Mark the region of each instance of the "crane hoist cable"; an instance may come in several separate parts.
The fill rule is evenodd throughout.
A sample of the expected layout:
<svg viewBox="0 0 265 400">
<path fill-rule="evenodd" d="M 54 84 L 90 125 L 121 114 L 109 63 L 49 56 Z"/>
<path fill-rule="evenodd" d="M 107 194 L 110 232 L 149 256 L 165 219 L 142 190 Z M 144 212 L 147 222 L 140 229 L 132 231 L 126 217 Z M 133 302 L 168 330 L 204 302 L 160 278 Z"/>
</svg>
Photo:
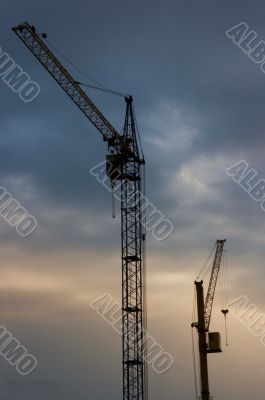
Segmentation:
<svg viewBox="0 0 265 400">
<path fill-rule="evenodd" d="M 198 367 L 196 364 L 196 354 L 195 347 L 194 330 L 192 326 L 191 327 L 191 331 L 192 349 L 193 369 L 194 381 L 194 386 L 195 400 L 199 399 L 198 398 L 198 388 L 197 373 Z M 192 321 L 196 320 L 195 319 L 196 300 L 196 294 L 195 285 L 194 288 L 193 300 L 192 317 Z"/>
<path fill-rule="evenodd" d="M 96 90 L 101 91 L 105 93 L 116 95 L 125 98 L 126 96 L 126 95 L 122 93 L 109 89 L 106 89 L 96 86 L 85 83 L 79 82 L 81 81 L 76 81 L 76 83 L 82 86 L 88 87 L 93 89 Z"/>
<path fill-rule="evenodd" d="M 227 253 L 227 249 L 226 244 L 224 248 L 224 252 L 223 265 L 224 263 L 223 272 L 224 279 L 223 294 L 223 303 L 221 311 L 223 313 L 225 321 L 225 328 L 226 342 L 226 346 L 228 346 L 228 338 L 227 319 L 227 315 L 229 311 L 227 307 L 228 301 L 228 270 Z"/>
<path fill-rule="evenodd" d="M 202 279 L 206 276 L 208 272 L 211 268 L 212 267 L 211 264 L 209 264 L 212 258 L 216 245 L 214 245 L 208 257 L 204 263 L 203 266 L 200 271 L 196 278 L 196 280 Z"/>
<path fill-rule="evenodd" d="M 132 108 L 133 106 L 133 110 L 135 117 L 136 133 L 139 143 L 139 147 L 140 147 L 141 154 L 144 164 L 144 172 L 145 170 L 145 163 L 143 151 L 141 140 L 141 138 L 139 132 L 138 124 L 136 116 L 135 107 L 133 102 Z"/>
<path fill-rule="evenodd" d="M 219 273 L 220 274 L 219 281 L 219 291 L 220 307 L 221 311 L 224 316 L 225 324 L 225 332 L 226 346 L 228 346 L 228 341 L 227 320 L 227 315 L 229 310 L 227 309 L 228 299 L 228 276 L 227 255 L 227 251 L 226 242 L 225 242 L 223 250 L 223 255 L 222 260 L 221 262 L 222 266 Z"/>
<path fill-rule="evenodd" d="M 109 88 L 103 84 L 93 78 L 85 72 L 78 66 L 74 63 L 67 57 L 47 39 L 47 34 L 44 38 L 45 40 L 54 51 L 63 59 L 70 65 L 80 73 L 92 82 L 98 86 L 91 85 L 77 81 L 76 83 L 80 85 L 89 87 L 93 89 L 105 92 L 111 94 L 123 97 L 129 96 L 131 95 L 127 93 L 123 93 L 119 91 L 113 90 Z"/>
</svg>

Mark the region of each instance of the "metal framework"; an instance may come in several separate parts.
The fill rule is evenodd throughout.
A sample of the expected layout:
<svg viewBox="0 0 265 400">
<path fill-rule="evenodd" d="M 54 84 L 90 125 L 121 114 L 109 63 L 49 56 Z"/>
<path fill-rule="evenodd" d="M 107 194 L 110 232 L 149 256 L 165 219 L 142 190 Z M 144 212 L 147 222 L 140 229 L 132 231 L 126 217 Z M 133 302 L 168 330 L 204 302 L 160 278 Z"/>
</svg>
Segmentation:
<svg viewBox="0 0 265 400">
<path fill-rule="evenodd" d="M 214 295 L 216 287 L 219 272 L 221 264 L 221 262 L 224 246 L 226 240 L 224 239 L 222 240 L 217 240 L 216 245 L 216 250 L 212 269 L 209 284 L 204 308 L 205 322 L 205 327 L 206 331 L 208 331 L 210 322 L 213 303 L 214 299 Z"/>
<path fill-rule="evenodd" d="M 204 303 L 204 298 L 203 281 L 195 281 L 196 292 L 197 298 L 197 308 L 198 322 L 193 322 L 191 327 L 196 327 L 198 332 L 199 347 L 200 365 L 201 389 L 201 400 L 211 400 L 209 388 L 208 367 L 208 360 L 207 358 L 208 352 L 218 352 L 216 351 L 210 351 L 207 340 L 207 333 L 209 330 L 212 309 L 214 297 L 218 276 L 220 270 L 223 251 L 226 240 L 225 239 L 221 240 L 216 240 L 216 248 L 207 294 L 205 302 Z"/>
<path fill-rule="evenodd" d="M 35 28 L 26 22 L 12 29 L 16 34 L 60 86 L 103 136 L 104 140 L 108 142 L 110 153 L 108 160 L 112 159 L 114 163 L 113 167 L 109 169 L 108 174 L 113 184 L 118 178 L 121 182 L 121 231 L 122 253 L 122 307 L 123 337 L 122 341 L 123 353 L 123 400 L 147 400 L 146 379 L 146 366 L 144 358 L 145 317 L 144 302 L 144 243 L 145 239 L 144 224 L 144 210 L 142 210 L 142 189 L 141 170 L 145 161 L 139 157 L 137 134 L 132 97 L 128 96 L 125 98 L 126 104 L 126 114 L 123 135 L 119 134 L 113 127 L 47 46 L 36 32 Z M 112 173 L 118 168 L 120 174 Z"/>
<path fill-rule="evenodd" d="M 124 159 L 122 166 L 121 197 L 122 210 L 121 211 L 122 235 L 122 300 L 123 322 L 123 400 L 144 399 L 144 350 L 143 345 L 144 335 L 143 326 L 144 328 L 143 280 L 143 247 L 144 233 L 142 229 L 142 195 L 140 165 L 134 160 Z M 136 130 L 131 98 L 126 99 L 127 104 L 124 131 L 124 137 L 130 141 L 138 158 Z"/>
</svg>

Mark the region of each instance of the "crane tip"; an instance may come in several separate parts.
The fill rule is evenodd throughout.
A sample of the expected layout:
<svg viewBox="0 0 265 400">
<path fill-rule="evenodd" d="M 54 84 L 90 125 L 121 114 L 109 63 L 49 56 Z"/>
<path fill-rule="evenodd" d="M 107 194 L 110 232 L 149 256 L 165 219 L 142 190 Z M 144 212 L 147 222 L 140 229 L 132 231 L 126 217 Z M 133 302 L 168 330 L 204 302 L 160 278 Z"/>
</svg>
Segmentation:
<svg viewBox="0 0 265 400">
<path fill-rule="evenodd" d="M 133 101 L 133 97 L 130 95 L 126 96 L 125 99 L 126 103 L 131 104 Z"/>
</svg>

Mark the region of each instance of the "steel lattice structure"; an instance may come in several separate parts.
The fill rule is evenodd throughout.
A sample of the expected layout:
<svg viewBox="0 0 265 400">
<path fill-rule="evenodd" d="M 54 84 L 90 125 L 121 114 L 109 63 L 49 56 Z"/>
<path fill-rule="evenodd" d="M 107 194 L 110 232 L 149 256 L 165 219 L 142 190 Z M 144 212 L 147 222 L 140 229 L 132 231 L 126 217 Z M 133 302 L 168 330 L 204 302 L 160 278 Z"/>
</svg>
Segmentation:
<svg viewBox="0 0 265 400">
<path fill-rule="evenodd" d="M 138 162 L 133 160 L 123 163 L 122 172 L 122 181 L 121 190 L 122 208 L 121 212 L 122 216 L 122 282 L 123 336 L 123 400 L 144 399 L 144 353 L 143 344 L 144 334 L 143 330 L 144 322 L 143 307 L 144 309 L 143 298 L 143 243 L 142 218 L 141 197 L 142 193 L 140 167 Z M 124 137 L 132 142 L 134 153 L 138 156 L 136 131 L 131 98 L 127 98 L 127 105 L 124 132 Z"/>
<path fill-rule="evenodd" d="M 133 100 L 131 96 L 126 96 L 126 114 L 123 135 L 119 134 L 82 89 L 47 46 L 36 32 L 35 28 L 26 22 L 12 29 L 31 52 L 103 136 L 104 140 L 108 142 L 110 153 L 107 157 L 108 175 L 113 185 L 119 178 L 121 195 L 121 230 L 122 252 L 122 307 L 123 337 L 122 341 L 123 353 L 123 400 L 147 400 L 146 381 L 146 367 L 144 357 L 145 317 L 144 310 L 144 244 L 145 239 L 144 224 L 144 210 L 142 210 L 142 187 L 141 170 L 144 164 L 144 159 L 139 157 L 138 140 L 133 107 Z"/>
<path fill-rule="evenodd" d="M 222 240 L 217 240 L 216 243 L 216 250 L 211 273 L 208 289 L 204 307 L 205 323 L 205 330 L 208 331 L 211 318 L 211 315 L 214 298 L 215 291 L 219 272 L 221 264 L 222 257 L 224 246 L 226 240 L 224 239 Z"/>
</svg>

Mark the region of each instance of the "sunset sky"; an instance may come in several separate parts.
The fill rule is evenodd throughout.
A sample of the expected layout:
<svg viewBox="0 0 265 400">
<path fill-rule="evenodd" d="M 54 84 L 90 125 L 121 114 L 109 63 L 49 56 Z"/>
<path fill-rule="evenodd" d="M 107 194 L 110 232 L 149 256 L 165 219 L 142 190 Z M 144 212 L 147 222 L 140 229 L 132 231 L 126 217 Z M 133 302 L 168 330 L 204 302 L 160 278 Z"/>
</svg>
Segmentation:
<svg viewBox="0 0 265 400">
<path fill-rule="evenodd" d="M 256 179 L 265 179 L 264 144 L 265 74 L 257 64 L 227 37 L 225 32 L 243 21 L 256 34 L 259 41 L 265 40 L 264 3 L 260 1 L 210 1 L 148 0 L 144 1 L 38 0 L 1 0 L 0 46 L 40 87 L 40 93 L 33 102 L 26 103 L 0 79 L 1 118 L 0 123 L 0 185 L 6 188 L 38 222 L 38 228 L 28 237 L 22 237 L 0 215 L 0 322 L 38 359 L 38 367 L 28 376 L 21 376 L 0 354 L 0 397 L 6 400 L 88 400 L 122 400 L 121 337 L 89 306 L 90 302 L 107 292 L 120 302 L 121 294 L 120 229 L 119 205 L 116 201 L 116 219 L 112 218 L 111 194 L 88 172 L 91 168 L 103 161 L 107 150 L 99 134 L 10 29 L 26 20 L 40 31 L 47 33 L 49 42 L 69 60 L 91 77 L 110 88 L 133 95 L 139 128 L 146 161 L 146 196 L 174 224 L 174 233 L 164 241 L 158 241 L 149 234 L 147 240 L 147 275 L 148 331 L 174 359 L 174 366 L 161 375 L 149 368 L 149 400 L 194 400 L 194 387 L 191 330 L 194 281 L 217 239 L 226 238 L 229 276 L 229 300 L 244 294 L 259 312 L 265 314 L 265 214 L 260 205 L 226 173 L 227 169 L 242 160 L 257 172 Z M 265 346 L 231 312 L 228 318 L 229 347 L 225 346 L 224 322 L 217 290 L 210 330 L 221 332 L 224 352 L 209 356 L 210 391 L 215 400 L 263 400 L 264 394 Z M 125 108 L 123 98 L 100 93 L 87 89 L 87 93 L 118 131 L 122 130 Z M 66 61 L 60 59 L 77 81 L 92 83 Z"/>
</svg>

